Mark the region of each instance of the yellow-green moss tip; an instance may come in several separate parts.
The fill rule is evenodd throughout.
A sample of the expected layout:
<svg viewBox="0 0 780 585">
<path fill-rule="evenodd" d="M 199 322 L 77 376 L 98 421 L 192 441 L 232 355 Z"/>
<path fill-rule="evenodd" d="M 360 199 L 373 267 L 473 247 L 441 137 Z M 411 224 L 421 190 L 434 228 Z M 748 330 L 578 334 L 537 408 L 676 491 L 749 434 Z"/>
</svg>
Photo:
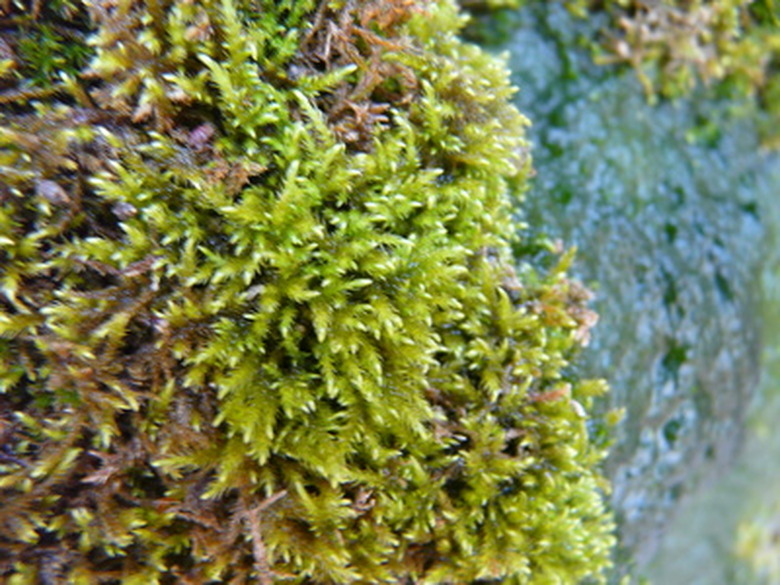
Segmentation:
<svg viewBox="0 0 780 585">
<path fill-rule="evenodd" d="M 517 226 L 510 215 L 530 170 L 522 116 L 508 103 L 512 92 L 503 63 L 457 40 L 461 16 L 449 2 L 275 2 L 235 0 L 192 2 L 121 0 L 110 3 L 0 4 L 18 28 L 8 33 L 8 61 L 21 64 L 26 27 L 73 22 L 68 32 L 92 59 L 81 70 L 42 75 L 49 89 L 39 94 L 9 66 L 0 97 L 0 397 L 0 576 L 11 584 L 51 582 L 86 583 L 570 583 L 601 578 L 614 540 L 597 467 L 603 454 L 590 443 L 585 423 L 591 397 L 605 388 L 567 376 L 568 361 L 594 321 L 585 291 L 564 276 L 569 257 L 545 274 L 510 256 Z"/>
</svg>

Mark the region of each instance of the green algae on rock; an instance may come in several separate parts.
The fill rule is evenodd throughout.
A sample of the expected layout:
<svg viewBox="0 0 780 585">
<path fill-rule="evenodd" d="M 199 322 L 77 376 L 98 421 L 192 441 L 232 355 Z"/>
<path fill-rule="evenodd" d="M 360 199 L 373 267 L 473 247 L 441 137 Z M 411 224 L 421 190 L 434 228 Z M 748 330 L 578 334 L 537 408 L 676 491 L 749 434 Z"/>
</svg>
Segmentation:
<svg viewBox="0 0 780 585">
<path fill-rule="evenodd" d="M 0 575 L 10 583 L 556 583 L 602 580 L 613 543 L 612 522 L 602 503 L 601 452 L 588 438 L 586 409 L 605 384 L 576 379 L 566 367 L 594 321 L 585 290 L 565 276 L 569 256 L 545 272 L 510 254 L 516 228 L 511 207 L 522 194 L 529 171 L 524 119 L 508 101 L 513 92 L 504 64 L 455 37 L 463 19 L 449 2 L 271 2 L 244 0 L 116 2 L 5 2 L 0 95 L 0 430 Z M 53 30 L 50 62 L 68 65 L 27 80 L 31 60 L 23 45 L 26 29 Z M 57 40 L 81 46 L 74 58 Z M 92 59 L 82 70 L 72 70 L 84 54 Z"/>
</svg>

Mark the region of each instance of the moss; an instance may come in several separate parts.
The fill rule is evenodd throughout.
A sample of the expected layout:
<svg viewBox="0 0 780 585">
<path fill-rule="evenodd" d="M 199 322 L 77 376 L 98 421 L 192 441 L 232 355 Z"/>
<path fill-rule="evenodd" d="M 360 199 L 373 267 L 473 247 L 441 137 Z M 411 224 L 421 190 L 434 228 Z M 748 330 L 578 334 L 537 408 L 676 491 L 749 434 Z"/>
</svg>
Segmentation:
<svg viewBox="0 0 780 585">
<path fill-rule="evenodd" d="M 597 61 L 601 63 L 628 65 L 636 71 L 649 97 L 675 98 L 689 94 L 699 83 L 717 84 L 721 93 L 755 98 L 767 115 L 764 125 L 766 145 L 777 146 L 780 111 L 776 97 L 780 80 L 780 5 L 771 0 L 721 0 L 714 2 L 670 0 L 654 3 L 628 1 L 596 2 L 589 0 L 565 0 L 569 9 L 585 17 L 597 10 L 609 13 L 612 23 L 598 43 Z"/>
<path fill-rule="evenodd" d="M 0 574 L 11 584 L 67 581 L 71 583 L 576 583 L 585 578 L 601 579 L 614 540 L 597 467 L 603 455 L 588 439 L 586 410 L 605 385 L 571 377 L 567 365 L 595 321 L 586 291 L 565 276 L 570 254 L 545 272 L 510 254 L 518 226 L 511 214 L 530 172 L 523 118 L 507 101 L 512 94 L 504 64 L 455 37 L 463 21 L 452 3 L 373 2 L 123 1 L 60 5 L 80 15 L 70 32 L 95 55 L 78 73 L 59 66 L 57 77 L 39 63 L 41 78 L 60 80 L 44 94 L 4 85 L 0 123 L 0 428 L 4 446 L 0 459 Z M 26 22 L 9 22 L 13 62 L 24 38 Z M 41 31 L 59 16 L 32 4 L 32 22 Z"/>
<path fill-rule="evenodd" d="M 715 86 L 718 95 L 753 99 L 762 113 L 760 123 L 765 145 L 773 149 L 780 145 L 780 99 L 780 4 L 772 0 L 719 0 L 715 2 L 680 0 L 645 2 L 637 0 L 560 0 L 567 10 L 581 18 L 596 18 L 605 23 L 599 34 L 578 41 L 591 46 L 597 63 L 632 68 L 652 103 L 660 98 L 675 99 L 689 95 L 700 85 Z M 478 17 L 468 34 L 482 42 L 496 43 L 497 38 L 506 40 L 515 26 L 517 8 L 530 4 L 545 4 L 524 0 L 461 0 L 462 6 Z"/>
<path fill-rule="evenodd" d="M 0 17 L 3 21 L 4 34 L 0 38 L 0 89 L 4 90 L 4 102 L 9 103 L 13 97 L 18 99 L 23 91 L 39 95 L 57 85 L 63 75 L 76 75 L 91 57 L 91 51 L 84 39 L 83 30 L 86 25 L 84 12 L 72 2 L 60 0 L 46 3 L 38 2 L 27 3 L 6 1 L 0 2 Z"/>
</svg>

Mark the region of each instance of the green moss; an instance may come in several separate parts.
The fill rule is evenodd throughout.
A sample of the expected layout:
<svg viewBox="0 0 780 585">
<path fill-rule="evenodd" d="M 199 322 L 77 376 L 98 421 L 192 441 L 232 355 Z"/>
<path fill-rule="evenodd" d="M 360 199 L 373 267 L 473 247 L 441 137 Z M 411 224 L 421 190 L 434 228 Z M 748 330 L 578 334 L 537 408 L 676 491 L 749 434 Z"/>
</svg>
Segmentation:
<svg viewBox="0 0 780 585">
<path fill-rule="evenodd" d="M 41 95 L 41 90 L 49 90 L 61 83 L 63 76 L 75 76 L 92 56 L 83 33 L 87 24 L 85 11 L 73 2 L 62 0 L 44 3 L 38 2 L 27 3 L 6 1 L 0 2 L 0 14 L 10 26 L 6 26 L 0 44 L 0 89 L 4 90 L 3 102 L 7 103 L 25 92 Z M 17 91 L 11 92 L 11 87 Z"/>
<path fill-rule="evenodd" d="M 600 576 L 609 561 L 613 526 L 601 500 L 600 451 L 589 442 L 585 410 L 604 385 L 568 376 L 567 364 L 595 321 L 585 291 L 564 276 L 570 255 L 546 273 L 509 254 L 518 227 L 511 214 L 530 172 L 523 118 L 508 102 L 512 92 L 503 63 L 456 38 L 462 19 L 453 5 L 394 2 L 120 2 L 84 5 L 89 18 L 77 28 L 95 52 L 89 65 L 43 97 L 7 90 L 0 128 L 0 389 L 0 421 L 5 447 L 0 463 L 0 575 L 15 584 L 65 580 L 72 583 L 277 582 L 314 583 L 573 583 Z"/>
<path fill-rule="evenodd" d="M 565 0 L 568 8 L 584 17 L 596 11 L 607 11 L 613 22 L 600 39 L 597 59 L 599 63 L 628 65 L 636 71 L 648 95 L 675 98 L 690 93 L 699 83 L 718 84 L 720 92 L 756 98 L 766 114 L 765 139 L 768 146 L 777 146 L 780 139 L 777 132 L 780 111 L 776 97 L 779 80 L 780 54 L 780 5 L 771 0 L 720 0 L 716 2 L 670 0 L 651 4 L 631 1 L 595 2 L 588 0 Z"/>
<path fill-rule="evenodd" d="M 780 145 L 780 98 L 780 4 L 771 0 L 719 0 L 715 2 L 680 0 L 667 0 L 652 3 L 630 0 L 560 0 L 567 10 L 581 18 L 596 18 L 605 25 L 598 34 L 578 41 L 592 46 L 596 63 L 628 67 L 635 71 L 651 103 L 661 98 L 674 99 L 689 95 L 700 85 L 715 86 L 718 95 L 753 99 L 762 112 L 760 125 L 765 145 L 773 149 Z M 461 0 L 461 5 L 477 16 L 469 31 L 469 36 L 489 44 L 508 37 L 516 26 L 517 8 L 529 3 L 525 0 Z"/>
</svg>

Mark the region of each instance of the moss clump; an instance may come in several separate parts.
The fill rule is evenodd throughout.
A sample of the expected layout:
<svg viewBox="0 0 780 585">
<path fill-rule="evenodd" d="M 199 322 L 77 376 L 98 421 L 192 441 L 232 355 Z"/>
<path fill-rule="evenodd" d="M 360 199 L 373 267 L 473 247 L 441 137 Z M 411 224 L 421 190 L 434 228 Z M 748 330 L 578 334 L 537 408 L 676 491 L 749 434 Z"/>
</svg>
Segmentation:
<svg viewBox="0 0 780 585">
<path fill-rule="evenodd" d="M 11 62 L 20 62 L 24 25 L 42 29 L 65 14 L 76 24 L 70 32 L 95 55 L 85 69 L 44 75 L 46 92 L 29 93 L 26 79 L 5 78 L 0 123 L 0 416 L 0 573 L 8 583 L 574 583 L 588 577 L 600 580 L 613 542 L 611 521 L 602 504 L 596 466 L 603 455 L 588 440 L 585 409 L 604 384 L 567 377 L 567 362 L 594 322 L 585 291 L 565 277 L 568 256 L 542 274 L 509 255 L 515 229 L 508 193 L 521 194 L 529 169 L 523 118 L 507 101 L 512 92 L 502 63 L 455 38 L 462 19 L 448 2 L 276 2 L 229 0 L 194 2 L 120 0 L 109 3 L 60 3 L 52 13 L 22 3 L 3 4 L 15 42 L 6 44 Z"/>
<path fill-rule="evenodd" d="M 746 92 L 763 89 L 770 81 L 780 53 L 780 31 L 778 27 L 779 10 L 770 3 L 751 0 L 721 0 L 717 2 L 693 2 L 671 1 L 649 5 L 639 2 L 612 2 L 609 7 L 615 19 L 617 30 L 607 33 L 608 39 L 604 46 L 607 52 L 601 60 L 629 64 L 637 70 L 648 92 L 660 91 L 664 95 L 673 97 L 690 91 L 697 79 L 705 82 L 727 80 Z M 575 2 L 576 6 L 583 8 L 583 2 Z M 655 65 L 656 72 L 648 71 Z"/>
<path fill-rule="evenodd" d="M 1 0 L 0 5 L 0 18 L 3 22 L 3 32 L 0 36 L 0 90 L 3 90 L 2 104 L 22 97 L 20 93 L 27 92 L 27 97 L 43 95 L 52 84 L 58 82 L 61 75 L 74 75 L 85 65 L 91 54 L 91 50 L 84 41 L 81 28 L 86 24 L 73 3 L 66 0 L 57 0 L 50 2 L 34 2 L 29 6 L 9 0 Z M 16 87 L 16 92 L 6 91 L 11 87 Z"/>
<path fill-rule="evenodd" d="M 635 71 L 648 97 L 654 102 L 659 97 L 673 99 L 688 95 L 700 84 L 716 85 L 720 94 L 754 100 L 761 111 L 761 127 L 765 144 L 775 148 L 780 146 L 780 17 L 780 4 L 771 0 L 666 0 L 651 2 L 636 0 L 559 0 L 569 11 L 582 18 L 605 16 L 605 26 L 598 37 L 582 39 L 593 46 L 596 62 L 603 64 L 627 66 Z M 506 36 L 512 25 L 512 15 L 520 6 L 546 4 L 537 0 L 460 0 L 463 7 L 478 14 L 497 10 L 499 16 L 489 24 L 489 34 L 478 27 L 471 33 L 478 38 L 490 39 L 490 35 Z"/>
<path fill-rule="evenodd" d="M 628 65 L 636 71 L 648 95 L 675 98 L 687 94 L 700 82 L 707 84 L 718 83 L 721 89 L 736 95 L 754 97 L 766 114 L 765 139 L 768 146 L 780 146 L 780 102 L 777 98 L 780 93 L 780 4 L 770 0 L 719 0 L 714 2 L 681 0 L 667 0 L 660 2 L 623 1 L 597 2 L 590 0 L 565 0 L 566 6 L 584 17 L 593 11 L 607 11 L 613 23 L 604 33 L 597 58 L 600 63 Z"/>
</svg>

